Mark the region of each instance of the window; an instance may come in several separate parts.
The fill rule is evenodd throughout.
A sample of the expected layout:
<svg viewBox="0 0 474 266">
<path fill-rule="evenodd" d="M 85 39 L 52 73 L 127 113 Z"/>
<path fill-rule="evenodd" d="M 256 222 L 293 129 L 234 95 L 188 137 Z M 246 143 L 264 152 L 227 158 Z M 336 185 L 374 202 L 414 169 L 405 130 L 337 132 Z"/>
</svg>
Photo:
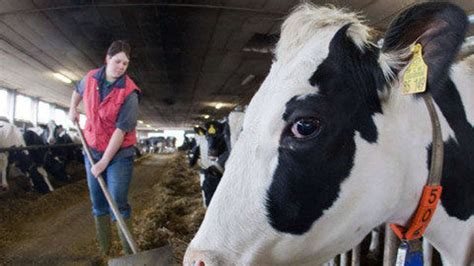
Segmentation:
<svg viewBox="0 0 474 266">
<path fill-rule="evenodd" d="M 50 115 L 50 108 L 51 108 L 50 104 L 42 101 L 39 101 L 38 106 L 38 123 L 40 123 L 44 124 L 48 123 L 51 118 Z"/>
<path fill-rule="evenodd" d="M 72 121 L 69 119 L 68 112 L 65 111 L 65 123 L 62 125 L 66 128 L 71 129 L 71 128 L 75 128 L 75 127 Z"/>
<path fill-rule="evenodd" d="M 31 109 L 32 105 L 32 101 L 30 97 L 25 96 L 18 94 L 17 96 L 16 94 L 15 113 L 15 120 L 33 121 L 33 113 Z"/>
<path fill-rule="evenodd" d="M 61 125 L 66 128 L 68 127 L 67 121 L 68 119 L 66 113 L 63 109 L 56 108 L 54 114 L 54 120 L 57 125 Z"/>
<path fill-rule="evenodd" d="M 9 107 L 8 100 L 8 93 L 6 90 L 0 89 L 0 116 L 7 117 L 8 117 L 8 105 Z"/>
<path fill-rule="evenodd" d="M 164 135 L 174 137 L 176 138 L 176 147 L 178 147 L 182 145 L 184 141 L 184 130 L 164 130 Z"/>
</svg>

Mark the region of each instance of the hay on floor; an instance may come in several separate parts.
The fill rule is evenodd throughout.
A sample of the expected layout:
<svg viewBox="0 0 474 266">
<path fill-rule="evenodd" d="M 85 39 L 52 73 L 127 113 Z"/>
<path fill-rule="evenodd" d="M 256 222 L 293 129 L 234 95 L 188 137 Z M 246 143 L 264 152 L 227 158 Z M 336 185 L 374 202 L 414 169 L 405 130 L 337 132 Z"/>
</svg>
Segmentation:
<svg viewBox="0 0 474 266">
<path fill-rule="evenodd" d="M 146 250 L 160 247 L 168 244 L 172 246 L 176 262 L 181 262 L 186 248 L 201 224 L 205 211 L 202 200 L 198 172 L 188 167 L 185 156 L 181 154 L 155 173 L 158 175 L 164 175 L 162 181 L 154 186 L 155 197 L 153 202 L 153 206 L 143 211 L 140 216 L 135 221 L 135 235 L 137 235 L 137 243 L 142 250 Z"/>
</svg>

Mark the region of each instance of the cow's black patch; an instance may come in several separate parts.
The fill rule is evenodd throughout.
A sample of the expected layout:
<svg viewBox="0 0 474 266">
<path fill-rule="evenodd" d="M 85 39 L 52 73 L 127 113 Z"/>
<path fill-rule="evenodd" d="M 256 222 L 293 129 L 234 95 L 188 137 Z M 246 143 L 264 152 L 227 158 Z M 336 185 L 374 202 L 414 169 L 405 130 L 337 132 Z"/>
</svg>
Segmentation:
<svg viewBox="0 0 474 266">
<path fill-rule="evenodd" d="M 377 141 L 377 129 L 372 117 L 377 112 L 382 113 L 377 91 L 378 88 L 382 88 L 385 81 L 381 70 L 377 62 L 378 50 L 374 47 L 368 47 L 362 52 L 346 34 L 348 24 L 337 32 L 330 44 L 328 56 L 313 74 L 309 81 L 312 86 L 317 85 L 320 93 L 300 99 L 295 97 L 286 104 L 286 109 L 283 119 L 287 122 L 288 126 L 281 135 L 278 164 L 274 174 L 272 183 L 267 193 L 267 215 L 271 225 L 278 231 L 302 235 L 337 199 L 342 181 L 349 176 L 352 168 L 356 148 L 354 140 L 355 133 L 359 132 L 361 137 L 372 143 Z M 291 124 L 302 118 L 318 119 L 320 127 L 318 134 L 306 140 L 295 139 L 291 132 Z"/>
<path fill-rule="evenodd" d="M 456 140 L 451 138 L 444 143 L 445 147 L 444 152 L 444 165 L 441 183 L 443 187 L 443 192 L 441 198 L 441 203 L 448 214 L 461 220 L 468 220 L 474 213 L 474 129 L 467 119 L 463 103 L 455 85 L 451 80 L 446 80 L 435 87 L 431 88 L 435 101 L 454 132 Z M 431 151 L 430 147 L 428 154 L 428 161 L 430 165 Z"/>
</svg>

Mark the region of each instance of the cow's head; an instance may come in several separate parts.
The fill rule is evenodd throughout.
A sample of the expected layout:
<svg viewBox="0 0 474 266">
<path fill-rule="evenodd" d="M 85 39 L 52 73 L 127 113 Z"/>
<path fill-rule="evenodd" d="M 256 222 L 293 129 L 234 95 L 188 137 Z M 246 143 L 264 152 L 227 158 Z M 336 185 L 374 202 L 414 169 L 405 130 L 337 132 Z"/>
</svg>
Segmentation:
<svg viewBox="0 0 474 266">
<path fill-rule="evenodd" d="M 71 179 L 71 176 L 67 173 L 66 168 L 66 162 L 50 151 L 45 151 L 47 152 L 43 155 L 45 156 L 44 163 L 45 169 L 57 180 L 63 181 L 67 181 Z"/>
<path fill-rule="evenodd" d="M 226 140 L 225 139 L 225 123 L 217 121 L 210 121 L 205 124 L 206 132 L 206 139 L 208 142 L 208 157 L 216 159 L 227 150 Z"/>
<path fill-rule="evenodd" d="M 275 60 L 267 77 L 251 101 L 246 113 L 242 132 L 229 158 L 224 175 L 214 195 L 202 225 L 188 248 L 184 262 L 209 265 L 220 264 L 248 264 L 323 263 L 354 246 L 372 229 L 392 216 L 403 193 L 401 178 L 404 173 L 401 150 L 407 147 L 397 147 L 397 136 L 389 135 L 400 123 L 386 106 L 393 98 L 395 88 L 410 58 L 412 45 L 417 42 L 423 44 L 425 60 L 429 67 L 428 85 L 434 84 L 446 77 L 449 66 L 462 42 L 467 20 L 463 11 L 455 6 L 443 3 L 428 3 L 415 6 L 405 11 L 393 22 L 385 36 L 384 48 L 380 49 L 373 44 L 369 28 L 362 24 L 357 15 L 332 8 L 320 7 L 304 4 L 295 9 L 282 26 L 281 37 L 276 47 Z"/>
<path fill-rule="evenodd" d="M 56 138 L 58 137 L 62 130 L 62 126 L 58 126 L 53 120 L 50 120 L 47 124 L 47 129 L 46 134 L 47 132 L 46 140 L 45 140 L 47 144 L 55 144 L 56 142 Z"/>
</svg>

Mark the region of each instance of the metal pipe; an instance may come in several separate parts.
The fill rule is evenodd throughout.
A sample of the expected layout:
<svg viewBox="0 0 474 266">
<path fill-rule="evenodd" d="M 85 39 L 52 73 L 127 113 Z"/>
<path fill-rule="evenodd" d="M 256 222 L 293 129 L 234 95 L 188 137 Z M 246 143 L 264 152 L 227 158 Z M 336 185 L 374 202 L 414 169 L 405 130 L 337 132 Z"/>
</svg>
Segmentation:
<svg viewBox="0 0 474 266">
<path fill-rule="evenodd" d="M 358 245 L 352 249 L 351 266 L 360 266 L 361 253 L 361 249 L 360 244 Z"/>
<path fill-rule="evenodd" d="M 432 265 L 433 249 L 433 248 L 429 242 L 424 238 L 423 239 L 423 249 L 422 247 L 423 253 L 423 265 L 426 266 L 430 266 Z"/>
<path fill-rule="evenodd" d="M 380 234 L 382 230 L 382 226 L 378 226 L 371 231 L 371 239 L 369 249 L 369 253 L 373 254 L 372 255 L 372 256 L 377 257 L 381 249 L 380 236 Z"/>
<path fill-rule="evenodd" d="M 395 265 L 396 258 L 397 252 L 397 248 L 399 244 L 399 240 L 388 224 L 386 224 L 385 227 L 384 251 L 383 266 L 390 266 Z"/>
<path fill-rule="evenodd" d="M 349 252 L 345 252 L 341 254 L 340 255 L 340 266 L 348 266 L 349 256 Z"/>
<path fill-rule="evenodd" d="M 96 4 L 74 5 L 67 5 L 52 7 L 41 8 L 31 9 L 24 9 L 0 13 L 0 16 L 19 14 L 37 13 L 42 12 L 52 11 L 59 10 L 76 9 L 91 8 L 91 7 L 96 8 L 132 7 L 155 7 L 153 6 L 161 7 L 163 6 L 168 7 L 191 8 L 225 10 L 245 12 L 249 12 L 261 14 L 265 14 L 278 16 L 282 16 L 287 14 L 286 12 L 274 11 L 268 11 L 264 9 L 247 8 L 243 7 L 229 6 L 225 6 L 205 4 L 191 4 L 169 3 L 113 3 L 111 4 Z"/>
<path fill-rule="evenodd" d="M 0 148 L 0 154 L 1 152 L 16 151 L 27 150 L 46 149 L 51 149 L 69 147 L 81 147 L 81 144 L 71 143 L 67 143 L 69 144 L 64 144 L 44 145 L 32 145 L 28 146 L 16 147 Z"/>
</svg>

